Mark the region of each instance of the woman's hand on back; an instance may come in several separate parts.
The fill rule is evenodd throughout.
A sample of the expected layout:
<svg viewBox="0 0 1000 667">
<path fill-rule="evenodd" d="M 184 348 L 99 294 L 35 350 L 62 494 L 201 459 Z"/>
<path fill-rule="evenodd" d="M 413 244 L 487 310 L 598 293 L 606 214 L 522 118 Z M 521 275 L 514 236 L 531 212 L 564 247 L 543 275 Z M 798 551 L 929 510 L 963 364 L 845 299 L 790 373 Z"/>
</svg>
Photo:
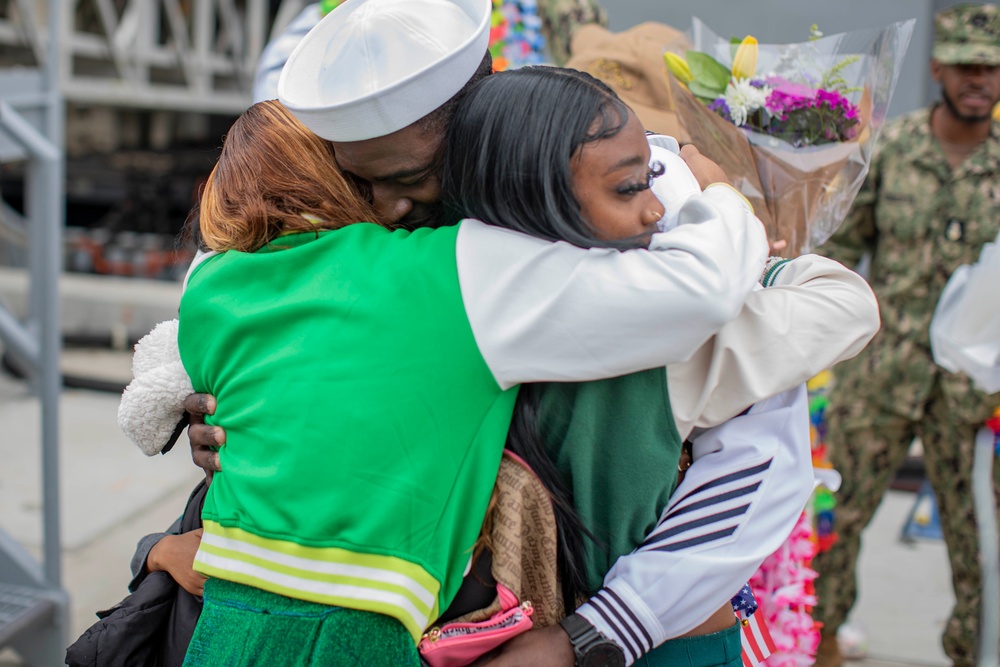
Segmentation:
<svg viewBox="0 0 1000 667">
<path fill-rule="evenodd" d="M 687 144 L 680 148 L 680 156 L 687 164 L 702 189 L 713 183 L 720 183 L 731 184 L 730 180 L 720 166 L 708 158 L 702 155 L 693 144 Z"/>
<path fill-rule="evenodd" d="M 198 529 L 177 535 L 166 535 L 152 547 L 147 557 L 146 565 L 149 572 L 162 571 L 168 573 L 177 583 L 189 593 L 196 596 L 201 596 L 206 578 L 193 569 L 193 562 L 201 541 L 202 529 Z"/>
<path fill-rule="evenodd" d="M 216 407 L 216 399 L 213 395 L 196 393 L 188 396 L 184 401 L 184 408 L 190 415 L 190 425 L 188 429 L 188 434 L 194 463 L 205 471 L 208 483 L 211 483 L 213 473 L 221 471 L 219 455 L 213 448 L 224 446 L 226 439 L 226 434 L 223 428 L 206 424 L 204 416 L 214 414 Z"/>
<path fill-rule="evenodd" d="M 575 657 L 569 637 L 559 624 L 541 629 L 530 630 L 505 643 L 501 648 L 498 656 L 483 663 L 488 667 L 531 667 L 542 665 L 549 667 L 574 667 Z"/>
<path fill-rule="evenodd" d="M 687 144 L 680 148 L 680 154 L 697 180 L 700 187 L 704 189 L 709 185 L 717 183 L 731 184 L 730 180 L 723 169 L 715 162 L 701 154 L 693 144 Z M 769 241 L 772 254 L 780 254 L 787 246 L 787 241 L 779 239 L 774 241 Z"/>
</svg>

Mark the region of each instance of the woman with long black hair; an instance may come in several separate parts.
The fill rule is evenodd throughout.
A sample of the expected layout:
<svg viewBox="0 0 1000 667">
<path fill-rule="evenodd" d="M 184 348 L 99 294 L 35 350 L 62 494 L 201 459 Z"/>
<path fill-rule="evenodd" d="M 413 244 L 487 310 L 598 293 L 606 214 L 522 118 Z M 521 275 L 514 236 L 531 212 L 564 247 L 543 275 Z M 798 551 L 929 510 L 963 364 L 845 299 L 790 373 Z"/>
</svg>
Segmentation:
<svg viewBox="0 0 1000 667">
<path fill-rule="evenodd" d="M 506 445 L 527 461 L 552 491 L 560 539 L 559 570 L 568 612 L 589 597 L 564 624 L 581 665 L 580 650 L 592 650 L 596 631 L 621 648 L 626 664 L 740 664 L 740 630 L 729 602 L 757 567 L 788 535 L 813 488 L 804 382 L 816 372 L 861 350 L 878 327 L 877 306 L 864 280 L 837 263 L 811 255 L 791 261 L 773 260 L 761 280 L 768 288 L 751 294 L 743 313 L 686 362 L 605 380 L 523 385 Z M 463 100 L 448 129 L 441 193 L 452 214 L 587 248 L 646 248 L 664 222 L 649 220 L 649 193 L 674 203 L 701 191 L 680 159 L 644 134 L 633 112 L 606 85 L 582 72 L 540 66 L 496 74 L 477 84 Z M 677 486 L 684 441 L 693 442 L 695 460 L 682 487 Z M 539 664 L 550 664 L 529 634 L 517 640 Z M 662 643 L 693 632 L 697 637 Z"/>
</svg>

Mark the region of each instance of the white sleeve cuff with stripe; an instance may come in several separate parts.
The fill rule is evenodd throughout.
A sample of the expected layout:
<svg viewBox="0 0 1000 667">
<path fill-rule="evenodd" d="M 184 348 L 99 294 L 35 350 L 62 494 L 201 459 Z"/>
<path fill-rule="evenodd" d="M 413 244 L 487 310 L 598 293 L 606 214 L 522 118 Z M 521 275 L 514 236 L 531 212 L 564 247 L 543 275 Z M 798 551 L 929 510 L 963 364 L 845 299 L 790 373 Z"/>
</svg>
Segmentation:
<svg viewBox="0 0 1000 667">
<path fill-rule="evenodd" d="M 605 587 L 577 609 L 576 613 L 587 619 L 598 631 L 622 647 L 626 660 L 626 665 L 630 665 L 657 645 L 647 629 L 659 625 L 655 616 L 638 595 L 622 582 L 611 581 Z"/>
</svg>

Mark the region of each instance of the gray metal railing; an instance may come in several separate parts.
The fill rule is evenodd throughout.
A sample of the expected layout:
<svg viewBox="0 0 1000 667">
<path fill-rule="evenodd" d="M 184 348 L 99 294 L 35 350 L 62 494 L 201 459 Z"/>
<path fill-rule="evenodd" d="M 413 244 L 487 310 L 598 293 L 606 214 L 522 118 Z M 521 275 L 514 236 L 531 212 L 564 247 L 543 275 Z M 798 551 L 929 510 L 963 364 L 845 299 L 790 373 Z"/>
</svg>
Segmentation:
<svg viewBox="0 0 1000 667">
<path fill-rule="evenodd" d="M 59 318 L 58 278 L 61 271 L 64 204 L 63 187 L 63 100 L 59 89 L 58 40 L 48 40 L 44 68 L 34 73 L 19 72 L 22 82 L 38 79 L 34 85 L 23 86 L 18 93 L 0 101 L 0 130 L 6 145 L 18 148 L 11 158 L 27 160 L 25 208 L 29 248 L 28 269 L 30 280 L 29 319 L 22 324 L 0 305 L 0 339 L 29 371 L 32 387 L 40 397 L 43 522 L 42 564 L 37 563 L 23 547 L 0 529 L 0 647 L 11 646 L 31 665 L 63 665 L 69 626 L 69 599 L 62 587 L 59 496 L 59 403 L 61 384 L 59 365 L 61 341 Z M 49 0 L 49 34 L 60 35 L 61 2 Z M 33 124 L 22 111 L 41 120 Z"/>
<path fill-rule="evenodd" d="M 49 34 L 35 0 L 0 2 L 0 45 L 8 48 L 7 60 L 42 67 L 49 52 L 58 59 L 61 73 L 60 88 L 65 100 L 72 103 L 205 113 L 240 114 L 249 104 L 253 73 L 270 28 L 269 0 L 66 0 L 48 5 L 61 14 L 58 51 L 49 50 Z M 285 0 L 278 6 L 278 20 L 287 20 L 289 14 L 306 3 L 302 0 Z"/>
</svg>

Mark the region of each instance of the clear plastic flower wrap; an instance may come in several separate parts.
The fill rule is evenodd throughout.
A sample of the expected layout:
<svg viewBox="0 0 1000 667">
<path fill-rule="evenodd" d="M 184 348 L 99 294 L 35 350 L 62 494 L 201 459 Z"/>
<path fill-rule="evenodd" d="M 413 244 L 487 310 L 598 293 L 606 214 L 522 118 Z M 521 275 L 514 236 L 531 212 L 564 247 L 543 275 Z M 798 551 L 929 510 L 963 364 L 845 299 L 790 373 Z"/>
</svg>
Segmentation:
<svg viewBox="0 0 1000 667">
<path fill-rule="evenodd" d="M 930 327 L 930 341 L 935 363 L 951 371 L 964 373 L 972 379 L 980 390 L 989 393 L 1000 391 L 1000 292 L 996 289 L 1000 281 L 1000 234 L 995 241 L 984 245 L 977 263 L 973 265 L 961 265 L 951 276 L 938 302 Z"/>
<path fill-rule="evenodd" d="M 771 242 L 786 241 L 782 254 L 793 257 L 810 251 L 829 238 L 842 223 L 868 172 L 873 146 L 882 127 L 915 22 L 911 19 L 884 27 L 822 37 L 815 28 L 808 41 L 790 44 L 758 44 L 754 38 L 722 39 L 696 18 L 693 23 L 693 50 L 682 44 L 668 45 L 665 58 L 678 119 L 699 151 L 720 165 L 738 189 L 749 199 L 765 225 Z"/>
</svg>

